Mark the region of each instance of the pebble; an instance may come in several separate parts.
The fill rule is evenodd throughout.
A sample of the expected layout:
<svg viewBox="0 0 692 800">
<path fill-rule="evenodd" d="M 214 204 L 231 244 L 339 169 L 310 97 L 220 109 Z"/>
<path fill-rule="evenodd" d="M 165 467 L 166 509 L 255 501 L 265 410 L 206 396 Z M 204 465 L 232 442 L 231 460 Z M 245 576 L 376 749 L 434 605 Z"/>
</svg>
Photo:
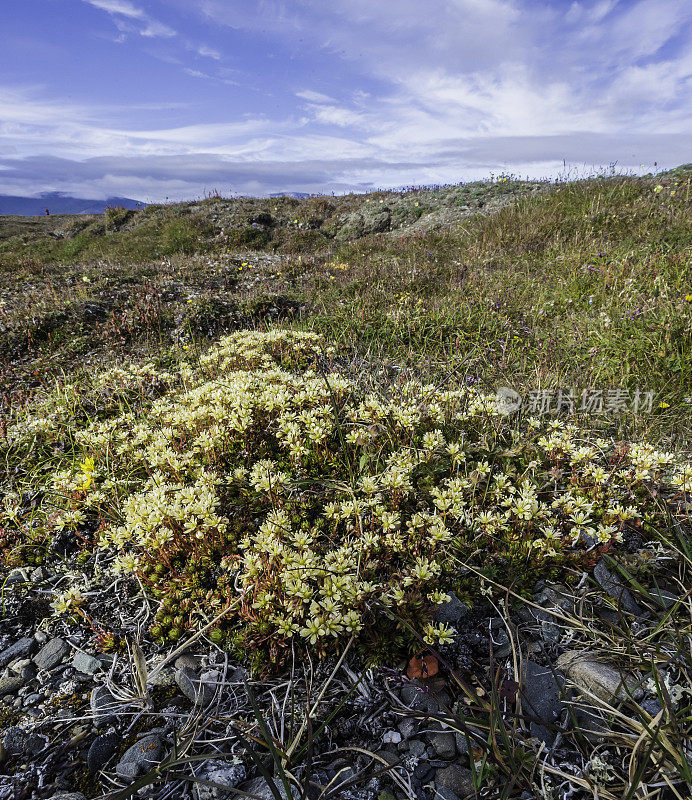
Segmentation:
<svg viewBox="0 0 692 800">
<path fill-rule="evenodd" d="M 265 778 L 258 777 L 238 787 L 245 793 L 261 800 L 275 800 L 273 792 Z M 282 781 L 276 778 L 271 779 L 283 800 L 293 800 L 300 795 L 297 791 L 291 791 L 291 796 L 288 795 Z"/>
<path fill-rule="evenodd" d="M 85 795 L 79 792 L 65 792 L 53 795 L 48 800 L 86 800 Z"/>
<path fill-rule="evenodd" d="M 628 693 L 633 695 L 635 699 L 642 696 L 643 692 L 634 676 L 630 674 L 624 676 L 618 671 L 604 664 L 591 660 L 587 654 L 576 650 L 571 650 L 561 654 L 558 658 L 556 663 L 557 667 L 565 672 L 577 687 L 590 692 L 610 704 L 614 699 L 621 700 L 627 699 Z"/>
<path fill-rule="evenodd" d="M 208 704 L 212 696 L 212 692 L 209 686 L 203 683 L 194 671 L 186 667 L 176 670 L 175 679 L 177 684 L 184 696 L 193 703 L 199 703 L 204 706 Z"/>
<path fill-rule="evenodd" d="M 196 783 L 193 786 L 193 800 L 225 800 L 229 795 L 228 789 L 232 789 L 246 779 L 246 770 L 242 763 L 236 763 L 220 759 L 208 759 L 203 765 L 196 777 L 220 785 L 214 787 Z"/>
<path fill-rule="evenodd" d="M 383 734 L 382 739 L 383 743 L 387 743 L 398 744 L 402 739 L 402 734 L 398 731 L 388 731 Z"/>
<path fill-rule="evenodd" d="M 121 740 L 121 738 L 115 731 L 97 736 L 92 743 L 87 754 L 87 765 L 89 770 L 93 773 L 100 771 L 110 759 L 116 751 Z"/>
<path fill-rule="evenodd" d="M 433 615 L 435 621 L 453 626 L 458 625 L 464 616 L 468 613 L 468 609 L 461 602 L 453 592 L 446 592 L 450 599 L 449 601 L 439 605 L 436 609 Z"/>
<path fill-rule="evenodd" d="M 29 657 L 34 651 L 37 645 L 37 640 L 33 637 L 23 637 L 0 653 L 0 669 L 5 667 L 11 662 L 17 659 Z"/>
<path fill-rule="evenodd" d="M 530 660 L 526 660 L 524 667 L 524 675 L 521 687 L 520 697 L 522 704 L 522 711 L 529 723 L 531 736 L 539 739 L 549 745 L 553 743 L 555 736 L 548 726 L 555 723 L 563 708 L 563 704 L 560 698 L 561 688 L 550 667 L 542 666 Z"/>
<path fill-rule="evenodd" d="M 123 778 L 133 779 L 155 767 L 162 760 L 164 748 L 163 743 L 157 734 L 146 736 L 127 749 L 115 768 L 116 773 Z"/>
<path fill-rule="evenodd" d="M 3 746 L 8 754 L 18 756 L 26 754 L 36 755 L 45 747 L 46 739 L 42 736 L 38 734 L 33 734 L 16 726 L 7 729 L 2 740 Z"/>
<path fill-rule="evenodd" d="M 101 685 L 93 689 L 90 696 L 90 706 L 97 729 L 104 727 L 115 722 L 116 716 L 114 712 L 117 702 L 105 686 Z"/>
<path fill-rule="evenodd" d="M 418 758 L 423 758 L 426 754 L 426 746 L 424 742 L 420 740 L 416 739 L 411 739 L 408 744 L 408 749 L 410 754 Z"/>
<path fill-rule="evenodd" d="M 602 558 L 595 567 L 593 573 L 595 579 L 608 595 L 618 603 L 618 607 L 626 612 L 636 616 L 641 616 L 643 612 L 629 591 L 625 586 L 619 576 L 609 570 L 606 566 Z"/>
<path fill-rule="evenodd" d="M 60 663 L 70 650 L 69 645 L 62 638 L 56 637 L 44 644 L 32 660 L 39 670 L 50 670 Z"/>
<path fill-rule="evenodd" d="M 475 792 L 471 770 L 455 763 L 451 765 L 438 769 L 435 775 L 435 783 L 450 790 L 460 797 L 464 797 Z"/>
<path fill-rule="evenodd" d="M 75 654 L 72 664 L 76 671 L 89 675 L 92 675 L 103 669 L 102 663 L 99 659 L 80 651 Z"/>
<path fill-rule="evenodd" d="M 0 678 L 0 697 L 7 695 L 15 694 L 25 683 L 25 679 L 20 676 L 13 676 L 11 675 L 4 678 Z"/>
<path fill-rule="evenodd" d="M 450 760 L 454 758 L 456 754 L 456 750 L 455 737 L 453 733 L 434 733 L 429 736 L 430 742 L 437 756 L 446 760 Z"/>
</svg>

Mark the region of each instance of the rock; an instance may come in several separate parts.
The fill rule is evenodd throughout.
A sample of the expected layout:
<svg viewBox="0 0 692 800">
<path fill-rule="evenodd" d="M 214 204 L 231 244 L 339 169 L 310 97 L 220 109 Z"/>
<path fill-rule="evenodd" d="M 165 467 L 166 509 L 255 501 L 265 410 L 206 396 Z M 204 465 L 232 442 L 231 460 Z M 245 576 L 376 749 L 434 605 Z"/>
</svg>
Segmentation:
<svg viewBox="0 0 692 800">
<path fill-rule="evenodd" d="M 90 705 L 96 728 L 99 729 L 114 723 L 117 718 L 115 712 L 117 709 L 117 702 L 105 686 L 101 685 L 94 688 L 91 693 L 90 700 Z"/>
<path fill-rule="evenodd" d="M 468 610 L 459 600 L 453 592 L 447 592 L 451 600 L 438 606 L 433 615 L 435 621 L 454 626 L 458 625 L 462 618 L 467 614 Z"/>
<path fill-rule="evenodd" d="M 455 734 L 446 732 L 444 733 L 434 733 L 429 736 L 430 742 L 437 756 L 442 759 L 450 760 L 454 758 L 456 754 Z"/>
<path fill-rule="evenodd" d="M 72 664 L 77 671 L 88 675 L 92 675 L 104 668 L 99 659 L 80 651 L 75 654 Z"/>
<path fill-rule="evenodd" d="M 435 783 L 440 786 L 449 789 L 457 795 L 462 798 L 475 792 L 471 770 L 455 763 L 439 769 L 435 773 Z"/>
<path fill-rule="evenodd" d="M 641 608 L 636 602 L 629 591 L 625 586 L 619 576 L 610 571 L 606 566 L 602 558 L 595 567 L 593 573 L 595 579 L 608 595 L 618 603 L 618 607 L 626 612 L 636 616 L 641 616 L 643 612 Z"/>
<path fill-rule="evenodd" d="M 580 651 L 571 650 L 561 654 L 556 663 L 557 667 L 565 672 L 573 683 L 580 689 L 591 693 L 609 703 L 615 700 L 626 700 L 629 694 L 642 697 L 643 692 L 636 678 L 631 675 L 623 676 L 616 670 L 604 664 L 595 661 Z"/>
<path fill-rule="evenodd" d="M 16 659 L 30 657 L 38 645 L 34 637 L 24 637 L 7 648 L 0 653 L 0 670 Z"/>
<path fill-rule="evenodd" d="M 38 652 L 33 659 L 34 664 L 41 670 L 49 670 L 58 665 L 69 652 L 70 646 L 61 638 L 57 637 L 48 641 Z"/>
<path fill-rule="evenodd" d="M 22 669 L 20 673 L 21 677 L 27 682 L 32 680 L 36 677 L 38 673 L 38 669 L 35 664 L 30 662 L 25 666 Z"/>
<path fill-rule="evenodd" d="M 660 603 L 663 608 L 668 609 L 673 607 L 680 599 L 677 595 L 665 589 L 661 589 L 660 587 L 655 586 L 650 589 L 650 593 L 653 598 Z"/>
<path fill-rule="evenodd" d="M 383 734 L 382 739 L 383 743 L 387 744 L 388 743 L 398 744 L 402 740 L 402 736 L 400 732 L 396 731 L 387 731 Z"/>
<path fill-rule="evenodd" d="M 15 694 L 25 683 L 25 681 L 23 677 L 15 675 L 11 675 L 4 678 L 0 678 L 0 697 L 7 695 Z"/>
<path fill-rule="evenodd" d="M 27 754 L 35 755 L 41 752 L 44 748 L 46 744 L 46 738 L 38 734 L 33 734 L 16 726 L 7 729 L 2 740 L 3 746 L 6 752 L 10 755 L 19 756 Z"/>
<path fill-rule="evenodd" d="M 63 792 L 51 796 L 48 800 L 86 800 L 85 795 L 79 792 Z"/>
<path fill-rule="evenodd" d="M 87 754 L 87 765 L 89 770 L 93 773 L 100 771 L 110 759 L 116 751 L 122 738 L 114 732 L 97 736 L 92 743 Z"/>
<path fill-rule="evenodd" d="M 246 778 L 246 771 L 243 764 L 219 759 L 210 759 L 204 763 L 196 777 L 219 785 L 217 788 L 197 783 L 193 783 L 193 800 L 223 800 L 236 795 L 220 787 L 225 787 L 230 790 L 234 788 Z"/>
<path fill-rule="evenodd" d="M 14 568 L 9 573 L 1 585 L 6 589 L 13 586 L 30 582 L 30 579 L 25 569 L 21 568 Z"/>
<path fill-rule="evenodd" d="M 400 694 L 401 699 L 404 704 L 412 709 L 430 713 L 434 713 L 439 711 L 439 705 L 436 699 L 427 691 L 425 686 L 416 678 L 405 683 L 402 688 Z"/>
<path fill-rule="evenodd" d="M 403 739 L 407 739 L 411 737 L 416 732 L 417 728 L 417 720 L 407 717 L 400 721 L 397 725 L 397 727 Z"/>
<path fill-rule="evenodd" d="M 426 754 L 426 746 L 424 742 L 418 739 L 414 739 L 408 742 L 408 750 L 411 755 L 418 758 L 424 758 Z"/>
<path fill-rule="evenodd" d="M 457 753 L 461 755 L 464 755 L 468 754 L 468 744 L 466 738 L 464 734 L 460 732 L 455 732 L 455 742 Z"/>
<path fill-rule="evenodd" d="M 254 796 L 263 800 L 275 800 L 274 795 L 267 781 L 263 777 L 258 777 L 247 783 L 242 785 L 238 788 L 248 795 Z M 273 782 L 276 788 L 279 792 L 282 800 L 295 800 L 300 794 L 292 789 L 290 798 L 286 791 L 281 779 L 273 778 Z"/>
<path fill-rule="evenodd" d="M 181 691 L 192 703 L 199 703 L 205 707 L 210 701 L 213 695 L 211 688 L 200 679 L 193 670 L 185 667 L 175 672 L 175 680 Z"/>
<path fill-rule="evenodd" d="M 520 693 L 523 714 L 530 724 L 530 734 L 549 745 L 553 743 L 555 737 L 549 728 L 558 718 L 563 708 L 563 704 L 560 698 L 561 687 L 550 668 L 541 666 L 528 659 L 525 663 L 525 668 Z"/>
<path fill-rule="evenodd" d="M 200 668 L 200 659 L 188 654 L 183 654 L 176 659 L 174 663 L 175 669 L 181 669 L 188 668 L 186 669 L 196 670 Z"/>
<path fill-rule="evenodd" d="M 162 760 L 164 749 L 163 743 L 157 734 L 153 734 L 144 737 L 127 749 L 115 768 L 116 773 L 122 778 L 133 779 L 151 770 Z"/>
<path fill-rule="evenodd" d="M 654 717 L 662 710 L 662 706 L 657 698 L 649 698 L 644 700 L 640 701 L 641 708 L 645 710 L 650 716 Z"/>
<path fill-rule="evenodd" d="M 460 798 L 450 789 L 444 786 L 438 785 L 434 785 L 434 791 L 433 800 L 460 800 Z"/>
</svg>

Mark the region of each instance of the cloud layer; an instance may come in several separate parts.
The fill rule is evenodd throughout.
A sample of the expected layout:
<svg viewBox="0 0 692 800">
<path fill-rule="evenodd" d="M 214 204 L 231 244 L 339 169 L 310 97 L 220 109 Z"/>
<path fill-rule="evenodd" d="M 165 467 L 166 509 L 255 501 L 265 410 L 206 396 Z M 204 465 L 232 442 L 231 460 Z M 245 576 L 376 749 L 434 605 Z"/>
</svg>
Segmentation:
<svg viewBox="0 0 692 800">
<path fill-rule="evenodd" d="M 343 191 L 474 179 L 502 171 L 538 177 L 556 175 L 566 164 L 583 171 L 614 163 L 624 169 L 648 169 L 692 160 L 688 134 L 692 127 L 692 7 L 683 0 L 604 1 L 541 4 L 530 0 L 330 0 L 262 0 L 249 6 L 218 0 L 170 0 L 165 4 L 149 3 L 146 11 L 131 0 L 82 0 L 78 5 L 117 29 L 115 43 L 161 78 L 159 114 L 154 101 L 143 102 L 134 84 L 129 102 L 122 102 L 122 87 L 97 97 L 71 98 L 56 84 L 0 86 L 0 192 L 25 194 L 55 190 L 96 197 L 119 193 L 145 200 L 198 196 L 208 190 L 258 195 L 278 191 Z"/>
</svg>

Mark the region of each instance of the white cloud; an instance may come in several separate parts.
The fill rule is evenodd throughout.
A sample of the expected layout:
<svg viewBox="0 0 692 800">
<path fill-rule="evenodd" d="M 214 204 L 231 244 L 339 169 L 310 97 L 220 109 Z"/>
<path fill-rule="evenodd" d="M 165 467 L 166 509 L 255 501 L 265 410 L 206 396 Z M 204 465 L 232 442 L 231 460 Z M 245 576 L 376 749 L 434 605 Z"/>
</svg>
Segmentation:
<svg viewBox="0 0 692 800">
<path fill-rule="evenodd" d="M 140 35 L 147 38 L 171 38 L 176 36 L 177 32 L 169 26 L 153 18 L 140 8 L 127 0 L 82 0 L 87 4 L 104 11 L 116 18 L 116 26 L 123 32 L 130 32 L 135 31 Z M 124 17 L 132 26 L 134 20 L 142 24 L 138 27 L 128 27 L 117 17 Z"/>
</svg>

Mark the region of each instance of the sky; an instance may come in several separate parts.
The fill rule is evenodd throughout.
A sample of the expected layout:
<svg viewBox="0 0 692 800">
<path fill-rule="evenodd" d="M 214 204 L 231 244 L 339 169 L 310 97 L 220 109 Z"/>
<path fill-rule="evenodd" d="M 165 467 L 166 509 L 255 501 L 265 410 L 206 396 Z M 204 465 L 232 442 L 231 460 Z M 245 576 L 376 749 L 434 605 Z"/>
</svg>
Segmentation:
<svg viewBox="0 0 692 800">
<path fill-rule="evenodd" d="M 22 0 L 0 6 L 0 193 L 27 196 L 53 191 L 94 199 L 118 195 L 149 202 L 198 198 L 211 194 L 260 196 L 281 192 L 335 193 L 463 182 L 505 173 L 531 178 L 583 176 L 615 166 L 616 171 L 643 173 L 692 162 L 692 4 L 687 0 L 80 0 Z"/>
</svg>

